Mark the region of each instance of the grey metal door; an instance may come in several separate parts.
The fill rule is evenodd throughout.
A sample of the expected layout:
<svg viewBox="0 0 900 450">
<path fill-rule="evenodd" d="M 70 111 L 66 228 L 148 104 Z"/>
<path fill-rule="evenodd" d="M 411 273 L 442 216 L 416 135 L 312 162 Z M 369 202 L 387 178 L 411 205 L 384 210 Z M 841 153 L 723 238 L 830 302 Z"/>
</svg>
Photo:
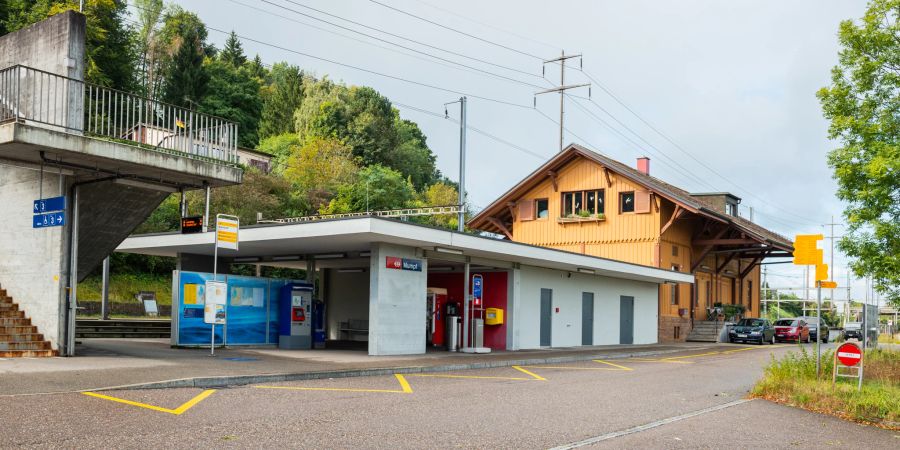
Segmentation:
<svg viewBox="0 0 900 450">
<path fill-rule="evenodd" d="M 633 344 L 634 314 L 634 297 L 628 296 L 620 296 L 620 344 Z"/>
<path fill-rule="evenodd" d="M 594 306 L 594 294 L 589 292 L 582 292 L 582 345 L 593 345 L 593 328 Z"/>
<path fill-rule="evenodd" d="M 552 344 L 552 290 L 543 288 L 541 289 L 540 320 L 540 346 L 545 347 L 550 347 Z"/>
</svg>

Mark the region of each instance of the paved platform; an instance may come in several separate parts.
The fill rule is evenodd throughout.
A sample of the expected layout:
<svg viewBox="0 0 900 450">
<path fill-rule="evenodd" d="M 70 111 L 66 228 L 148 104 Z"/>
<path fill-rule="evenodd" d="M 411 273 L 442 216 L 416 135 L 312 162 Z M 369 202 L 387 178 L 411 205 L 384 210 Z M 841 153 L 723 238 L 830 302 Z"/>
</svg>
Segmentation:
<svg viewBox="0 0 900 450">
<path fill-rule="evenodd" d="M 96 390 L 114 387 L 170 387 L 239 385 L 269 381 L 360 376 L 384 373 L 438 371 L 499 367 L 526 364 L 583 361 L 596 358 L 611 359 L 657 355 L 695 349 L 702 349 L 717 345 L 691 343 L 619 346 L 604 346 L 494 352 L 480 355 L 433 351 L 424 355 L 402 356 L 369 356 L 365 350 L 322 350 L 288 351 L 269 348 L 238 348 L 216 349 L 216 357 L 209 357 L 209 349 L 183 349 L 171 348 L 167 339 L 83 339 L 78 346 L 76 357 L 0 359 L 0 396 Z"/>
</svg>

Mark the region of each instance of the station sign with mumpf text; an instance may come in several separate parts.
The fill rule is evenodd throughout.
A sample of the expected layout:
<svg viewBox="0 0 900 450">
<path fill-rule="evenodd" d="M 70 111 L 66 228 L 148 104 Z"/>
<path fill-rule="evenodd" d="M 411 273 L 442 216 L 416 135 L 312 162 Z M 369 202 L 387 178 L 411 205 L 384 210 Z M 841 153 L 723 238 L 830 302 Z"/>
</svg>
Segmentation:
<svg viewBox="0 0 900 450">
<path fill-rule="evenodd" d="M 422 260 L 394 257 L 388 256 L 386 259 L 386 268 L 422 272 Z"/>
</svg>

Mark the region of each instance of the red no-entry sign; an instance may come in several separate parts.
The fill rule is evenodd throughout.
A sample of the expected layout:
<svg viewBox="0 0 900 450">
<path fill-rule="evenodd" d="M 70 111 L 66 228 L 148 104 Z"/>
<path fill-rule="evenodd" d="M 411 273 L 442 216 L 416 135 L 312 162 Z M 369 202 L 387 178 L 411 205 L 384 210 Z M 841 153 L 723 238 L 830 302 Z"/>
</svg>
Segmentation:
<svg viewBox="0 0 900 450">
<path fill-rule="evenodd" d="M 844 366 L 853 367 L 860 363 L 862 357 L 862 353 L 859 347 L 852 343 L 845 343 L 838 348 L 836 354 L 837 358 Z"/>
</svg>

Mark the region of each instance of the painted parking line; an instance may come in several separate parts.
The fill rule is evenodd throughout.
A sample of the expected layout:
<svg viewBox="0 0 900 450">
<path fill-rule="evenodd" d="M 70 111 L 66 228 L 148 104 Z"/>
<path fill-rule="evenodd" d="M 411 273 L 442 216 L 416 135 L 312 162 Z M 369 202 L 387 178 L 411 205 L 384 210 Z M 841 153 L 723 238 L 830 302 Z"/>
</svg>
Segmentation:
<svg viewBox="0 0 900 450">
<path fill-rule="evenodd" d="M 654 362 L 676 364 L 692 364 L 695 363 L 691 361 L 675 360 L 656 359 L 650 358 L 631 358 L 627 361 L 632 362 Z"/>
<path fill-rule="evenodd" d="M 378 389 L 348 388 L 307 387 L 283 386 L 273 386 L 263 385 L 253 386 L 254 388 L 263 389 L 286 390 L 309 391 L 325 391 L 348 392 L 382 393 L 412 394 L 413 390 L 404 376 L 400 374 L 394 374 L 401 388 L 400 390 Z"/>
<path fill-rule="evenodd" d="M 124 399 L 92 392 L 82 392 L 83 395 L 142 408 L 176 415 L 180 415 L 213 394 L 217 390 L 211 389 L 204 391 L 187 402 L 177 408 L 173 409 L 166 408 L 139 402 Z"/>
<path fill-rule="evenodd" d="M 728 350 L 707 352 L 703 353 L 662 358 L 657 361 L 662 362 L 676 362 L 684 359 L 697 358 L 701 357 L 732 354 L 745 351 L 754 350 L 774 349 L 784 347 L 787 345 L 775 345 L 773 346 L 743 347 Z"/>
<path fill-rule="evenodd" d="M 529 376 L 528 378 L 524 377 L 489 376 L 471 375 L 443 374 L 445 373 L 424 373 L 408 374 L 408 376 L 419 377 L 439 378 L 462 379 L 491 380 L 533 381 L 548 381 L 543 377 L 525 369 L 521 366 L 515 365 L 510 367 Z"/>
<path fill-rule="evenodd" d="M 634 369 L 623 366 L 607 361 L 596 359 L 598 360 L 592 360 L 595 362 L 608 365 L 619 369 L 620 370 L 631 371 Z"/>
</svg>

